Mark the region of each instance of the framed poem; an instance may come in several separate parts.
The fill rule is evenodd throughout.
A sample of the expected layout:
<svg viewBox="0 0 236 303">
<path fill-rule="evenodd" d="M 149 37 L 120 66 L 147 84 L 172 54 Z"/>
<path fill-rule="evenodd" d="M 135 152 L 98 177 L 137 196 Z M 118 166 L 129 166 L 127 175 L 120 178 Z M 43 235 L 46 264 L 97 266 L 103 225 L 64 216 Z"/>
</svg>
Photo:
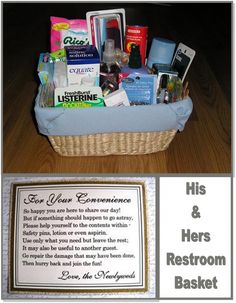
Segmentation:
<svg viewBox="0 0 236 303">
<path fill-rule="evenodd" d="M 115 182 L 84 182 L 29 183 L 21 183 L 13 184 L 12 191 L 12 202 L 10 216 L 10 224 L 11 232 L 10 239 L 9 286 L 10 292 L 76 293 L 103 292 L 145 292 L 147 288 L 148 267 L 147 252 L 147 240 L 145 198 L 145 187 L 143 183 Z"/>
</svg>

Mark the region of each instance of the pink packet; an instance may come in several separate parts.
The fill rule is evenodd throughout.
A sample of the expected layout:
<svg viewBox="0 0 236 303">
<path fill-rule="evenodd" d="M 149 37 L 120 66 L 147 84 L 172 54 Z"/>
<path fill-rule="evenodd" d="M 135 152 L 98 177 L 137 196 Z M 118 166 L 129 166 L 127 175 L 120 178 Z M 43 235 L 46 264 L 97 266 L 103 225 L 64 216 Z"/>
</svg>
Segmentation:
<svg viewBox="0 0 236 303">
<path fill-rule="evenodd" d="M 88 45 L 89 43 L 88 35 L 87 24 L 86 20 L 80 19 L 74 19 L 70 20 L 65 18 L 51 16 L 50 18 L 51 22 L 51 52 L 57 51 L 65 46 L 70 45 Z"/>
</svg>

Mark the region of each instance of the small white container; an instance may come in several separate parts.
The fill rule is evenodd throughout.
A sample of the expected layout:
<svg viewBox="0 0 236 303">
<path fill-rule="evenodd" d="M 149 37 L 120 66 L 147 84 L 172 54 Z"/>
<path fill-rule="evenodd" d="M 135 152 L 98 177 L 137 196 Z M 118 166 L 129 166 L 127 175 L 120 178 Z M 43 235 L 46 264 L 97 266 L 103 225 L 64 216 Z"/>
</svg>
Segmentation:
<svg viewBox="0 0 236 303">
<path fill-rule="evenodd" d="M 104 98 L 105 105 L 108 107 L 128 106 L 130 106 L 129 100 L 127 95 L 124 89 L 120 88 L 120 89 L 115 91 L 112 93 L 111 93 L 105 97 Z"/>
</svg>

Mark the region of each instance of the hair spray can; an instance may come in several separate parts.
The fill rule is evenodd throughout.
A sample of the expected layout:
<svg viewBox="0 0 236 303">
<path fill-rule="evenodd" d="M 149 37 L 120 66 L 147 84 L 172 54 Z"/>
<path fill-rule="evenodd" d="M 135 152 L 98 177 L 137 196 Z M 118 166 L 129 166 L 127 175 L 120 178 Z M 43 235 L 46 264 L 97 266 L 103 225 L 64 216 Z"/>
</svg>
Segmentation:
<svg viewBox="0 0 236 303">
<path fill-rule="evenodd" d="M 134 43 L 139 45 L 140 47 L 140 52 L 142 60 L 142 64 L 145 64 L 146 54 L 147 44 L 148 28 L 147 26 L 143 26 L 135 25 L 131 26 L 127 25 L 126 28 L 125 48 L 125 52 L 130 53 L 131 49 L 131 45 Z"/>
</svg>

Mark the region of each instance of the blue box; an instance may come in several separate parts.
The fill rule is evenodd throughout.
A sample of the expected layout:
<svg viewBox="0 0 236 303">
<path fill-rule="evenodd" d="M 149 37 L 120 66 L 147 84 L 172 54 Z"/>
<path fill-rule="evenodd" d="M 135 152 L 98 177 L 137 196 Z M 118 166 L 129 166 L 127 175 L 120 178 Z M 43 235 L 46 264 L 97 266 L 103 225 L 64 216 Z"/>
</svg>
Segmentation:
<svg viewBox="0 0 236 303">
<path fill-rule="evenodd" d="M 91 45 L 85 45 L 81 46 L 65 46 L 66 53 L 67 67 L 67 71 L 68 85 L 79 84 L 83 84 L 83 78 L 88 78 L 94 80 L 94 86 L 99 86 L 100 62 L 100 58 L 97 50 L 95 46 Z"/>
</svg>

